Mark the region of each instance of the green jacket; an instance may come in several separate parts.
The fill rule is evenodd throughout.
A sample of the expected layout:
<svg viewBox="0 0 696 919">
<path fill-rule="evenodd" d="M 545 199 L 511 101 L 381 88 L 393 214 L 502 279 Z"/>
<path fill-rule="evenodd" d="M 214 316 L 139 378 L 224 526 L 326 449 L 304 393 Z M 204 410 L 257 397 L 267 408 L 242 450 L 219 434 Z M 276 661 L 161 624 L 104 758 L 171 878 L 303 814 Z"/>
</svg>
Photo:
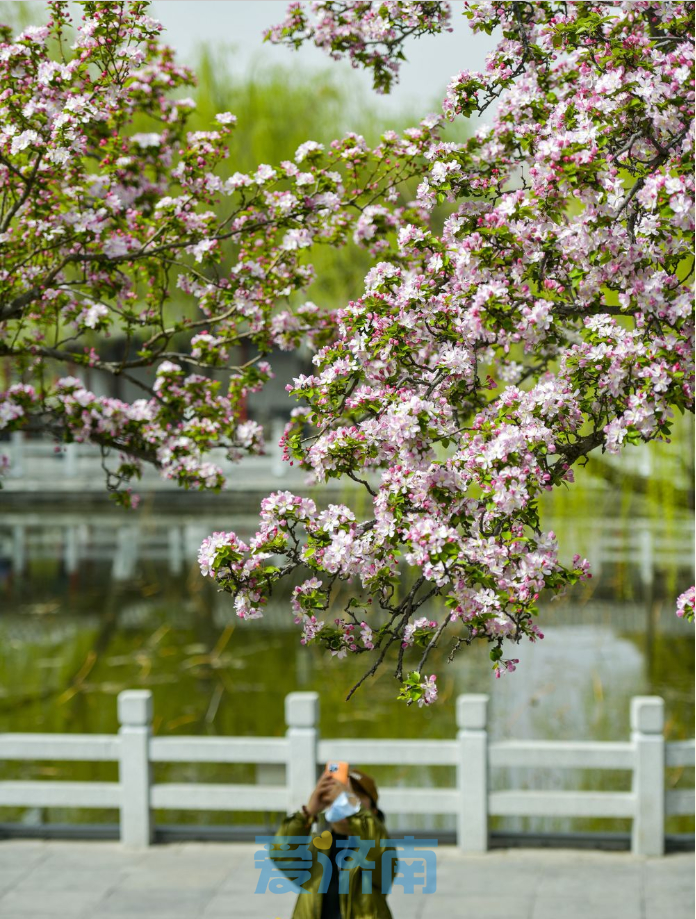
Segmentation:
<svg viewBox="0 0 696 919">
<path fill-rule="evenodd" d="M 349 873 L 349 890 L 347 894 L 339 894 L 342 919 L 393 919 L 386 901 L 386 895 L 382 891 L 382 856 L 385 851 L 397 851 L 392 847 L 382 847 L 381 840 L 389 838 L 388 830 L 375 814 L 362 808 L 359 812 L 346 818 L 350 834 L 360 838 L 374 840 L 374 844 L 367 854 L 367 859 L 374 862 L 375 867 L 369 872 L 372 876 L 372 893 L 362 893 L 361 866 L 354 866 Z M 311 878 L 301 886 L 310 893 L 299 894 L 292 919 L 320 919 L 323 895 L 317 892 L 323 875 L 323 867 L 317 856 L 317 849 L 311 841 L 309 847 L 312 857 Z M 275 836 L 312 836 L 312 830 L 301 810 L 283 820 Z M 283 871 L 283 859 L 292 858 L 286 851 L 272 849 L 269 855 Z M 391 859 L 391 881 L 397 873 L 397 859 Z"/>
</svg>

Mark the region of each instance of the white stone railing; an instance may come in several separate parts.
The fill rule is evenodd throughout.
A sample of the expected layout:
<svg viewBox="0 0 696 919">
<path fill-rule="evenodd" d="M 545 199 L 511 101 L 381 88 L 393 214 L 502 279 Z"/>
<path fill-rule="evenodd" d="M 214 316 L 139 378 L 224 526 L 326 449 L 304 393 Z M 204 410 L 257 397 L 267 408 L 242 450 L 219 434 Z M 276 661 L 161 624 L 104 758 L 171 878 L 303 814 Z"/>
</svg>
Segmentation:
<svg viewBox="0 0 696 919">
<path fill-rule="evenodd" d="M 185 566 L 194 564 L 201 541 L 220 525 L 220 515 L 209 511 L 194 518 L 185 514 L 169 514 L 163 520 L 150 516 L 128 523 L 123 516 L 106 514 L 87 520 L 85 513 L 78 508 L 63 512 L 20 509 L 4 511 L 0 525 L 0 558 L 9 559 L 16 577 L 25 573 L 29 559 L 60 556 L 68 574 L 78 571 L 81 564 L 88 561 L 110 561 L 113 580 L 129 581 L 135 574 L 139 561 L 166 562 L 172 575 L 181 573 Z M 588 553 L 594 576 L 599 578 L 603 566 L 615 562 L 622 562 L 639 569 L 643 586 L 652 585 L 656 570 L 668 565 L 694 570 L 693 520 L 680 520 L 675 531 L 670 531 L 670 522 L 633 518 L 621 524 L 622 533 L 609 532 L 595 521 L 579 521 L 576 527 L 577 537 L 592 545 Z M 255 514 L 242 521 L 237 514 L 233 525 L 247 526 L 252 534 L 259 523 Z M 264 485 L 269 491 L 276 486 L 269 476 Z M 544 526 L 551 530 L 555 522 L 549 517 Z M 238 470 L 238 484 L 245 481 L 243 474 Z"/>
<path fill-rule="evenodd" d="M 624 742 L 490 741 L 487 730 L 487 695 L 460 695 L 456 704 L 457 736 L 451 740 L 355 739 L 320 739 L 317 728 L 319 698 L 316 692 L 293 692 L 285 698 L 286 733 L 284 737 L 154 737 L 151 732 L 152 696 L 148 690 L 129 690 L 118 695 L 118 713 L 121 726 L 118 735 L 40 734 L 0 733 L 0 760 L 116 761 L 119 765 L 119 782 L 0 781 L 0 807 L 111 807 L 120 809 L 120 839 L 126 846 L 148 846 L 153 838 L 152 811 L 158 809 L 229 811 L 293 811 L 306 801 L 316 781 L 317 767 L 332 758 L 372 765 L 388 764 L 454 766 L 458 776 L 454 788 L 380 788 L 380 804 L 388 814 L 456 814 L 457 840 L 463 852 L 484 852 L 488 847 L 488 816 L 615 817 L 632 818 L 632 850 L 636 855 L 663 855 L 665 815 L 694 813 L 694 791 L 665 789 L 665 767 L 694 765 L 694 740 L 664 743 L 664 703 L 660 697 L 634 697 L 631 701 L 631 740 Z M 527 767 L 549 769 L 631 770 L 633 787 L 627 792 L 490 790 L 490 771 L 499 767 Z M 151 783 L 151 764 L 175 762 L 278 764 L 286 767 L 284 784 Z"/>
<path fill-rule="evenodd" d="M 50 438 L 40 439 L 26 438 L 23 431 L 16 431 L 11 434 L 9 442 L 0 442 L 0 454 L 7 455 L 10 465 L 6 484 L 12 491 L 16 479 L 19 485 L 25 480 L 55 488 L 64 483 L 79 488 L 96 481 L 98 488 L 103 488 L 102 452 L 99 446 L 88 442 L 74 442 L 57 446 Z M 227 459 L 222 448 L 211 451 L 211 459 L 220 466 L 225 476 L 233 476 L 228 486 L 234 490 L 238 485 L 236 479 L 241 469 L 246 477 L 254 478 L 260 472 L 271 481 L 288 476 L 293 477 L 293 472 L 282 460 L 282 451 L 277 445 L 284 428 L 284 422 L 274 421 L 266 430 L 267 442 L 264 456 L 245 457 L 240 463 Z M 175 482 L 162 479 L 157 471 L 145 464 L 143 471 L 143 487 L 173 489 L 178 487 Z M 301 482 L 303 478 L 295 469 L 294 478 Z"/>
<path fill-rule="evenodd" d="M 78 571 L 81 564 L 90 561 L 111 562 L 112 578 L 117 581 L 131 580 L 140 561 L 167 563 L 170 573 L 177 574 L 194 563 L 202 540 L 225 523 L 219 512 L 208 510 L 201 514 L 169 513 L 163 518 L 147 514 L 129 521 L 117 513 L 88 516 L 77 504 L 69 510 L 53 511 L 38 508 L 33 510 L 26 503 L 13 510 L 5 507 L 0 524 L 0 559 L 9 559 L 14 574 L 18 577 L 25 573 L 30 559 L 61 557 L 68 575 Z M 694 519 L 681 519 L 675 524 L 667 520 L 632 518 L 615 522 L 617 530 L 612 531 L 608 520 L 577 520 L 575 532 L 579 552 L 586 551 L 595 577 L 601 577 L 602 568 L 611 563 L 621 562 L 638 569 L 644 588 L 652 585 L 657 571 L 669 565 L 694 572 Z M 271 477 L 269 462 L 251 459 L 245 467 L 236 469 L 235 488 L 273 490 L 279 486 Z M 253 534 L 258 526 L 257 505 L 250 515 L 227 512 L 226 519 L 236 530 Z M 259 462 L 256 485 L 248 476 L 254 462 Z M 553 517 L 544 521 L 546 529 L 554 529 Z M 294 490 L 297 483 L 286 482 L 283 486 Z M 103 482 L 93 476 L 92 482 L 102 486 Z"/>
</svg>

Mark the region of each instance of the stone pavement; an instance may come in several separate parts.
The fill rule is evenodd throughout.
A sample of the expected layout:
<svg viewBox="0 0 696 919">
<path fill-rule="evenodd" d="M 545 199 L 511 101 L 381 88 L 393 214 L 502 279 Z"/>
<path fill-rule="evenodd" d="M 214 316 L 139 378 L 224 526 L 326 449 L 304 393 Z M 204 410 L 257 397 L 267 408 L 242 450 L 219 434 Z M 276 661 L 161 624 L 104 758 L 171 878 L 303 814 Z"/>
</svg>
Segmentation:
<svg viewBox="0 0 696 919">
<path fill-rule="evenodd" d="M 290 919 L 296 895 L 254 894 L 258 873 L 254 866 L 254 854 L 260 847 L 249 843 L 181 843 L 155 846 L 147 850 L 125 851 L 118 843 L 0 840 L 0 917 L 8 919 L 204 919 Z M 692 853 L 671 855 L 661 859 L 636 858 L 628 853 L 547 849 L 498 850 L 480 856 L 462 856 L 454 847 L 442 846 L 437 851 L 437 892 L 431 895 L 394 893 L 388 898 L 395 919 L 694 919 L 694 857 Z"/>
</svg>

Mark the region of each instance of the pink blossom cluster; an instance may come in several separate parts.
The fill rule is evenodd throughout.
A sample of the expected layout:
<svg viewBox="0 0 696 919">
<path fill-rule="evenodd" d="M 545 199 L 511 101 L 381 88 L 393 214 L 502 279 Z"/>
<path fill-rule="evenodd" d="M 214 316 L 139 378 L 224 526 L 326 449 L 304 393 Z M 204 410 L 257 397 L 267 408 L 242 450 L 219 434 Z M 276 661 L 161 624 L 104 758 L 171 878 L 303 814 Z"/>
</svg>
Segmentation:
<svg viewBox="0 0 696 919">
<path fill-rule="evenodd" d="M 435 674 L 432 674 L 419 685 L 423 695 L 418 699 L 417 703 L 419 707 L 430 705 L 436 701 L 438 695 L 437 678 Z"/>
<path fill-rule="evenodd" d="M 499 678 L 506 673 L 513 673 L 516 669 L 516 665 L 519 664 L 519 659 L 499 660 L 494 666 L 495 677 Z"/>
<path fill-rule="evenodd" d="M 237 120 L 231 112 L 219 112 L 209 130 L 188 129 L 195 102 L 181 94 L 195 79 L 157 39 L 162 27 L 146 15 L 147 3 L 85 5 L 81 23 L 73 28 L 69 3 L 54 0 L 47 26 L 31 27 L 14 37 L 6 27 L 0 35 L 0 178 L 6 198 L 0 218 L 0 354 L 17 366 L 8 388 L 0 392 L 0 428 L 16 430 L 30 424 L 62 441 L 86 440 L 103 446 L 105 456 L 128 455 L 131 460 L 108 472 L 107 484 L 120 504 L 134 505 L 126 486 L 146 462 L 185 487 L 218 489 L 225 484 L 222 472 L 209 453 L 220 446 L 232 460 L 264 451 L 262 431 L 246 420 L 245 399 L 273 376 L 268 363 L 254 359 L 237 364 L 236 357 L 247 346 L 261 354 L 306 343 L 320 345 L 333 334 L 332 309 L 307 302 L 291 310 L 277 307 L 312 282 L 315 273 L 307 255 L 319 245 L 341 246 L 353 239 L 373 251 L 388 251 L 401 220 L 422 221 L 423 211 L 402 202 L 397 189 L 403 181 L 418 174 L 423 154 L 436 136 L 436 121 L 429 119 L 403 135 L 390 131 L 374 149 L 353 132 L 325 147 L 310 139 L 298 147 L 294 158 L 243 173 L 229 168 L 229 139 Z M 136 383 L 145 395 L 131 404 L 93 394 L 81 370 L 90 368 Z M 194 315 L 173 317 L 168 304 L 176 292 L 193 300 Z M 113 358 L 113 337 L 122 343 L 122 357 Z M 33 386 L 33 397 L 21 396 L 15 386 Z"/>
<path fill-rule="evenodd" d="M 426 617 L 421 617 L 410 623 L 405 627 L 403 636 L 402 647 L 408 647 L 414 643 L 414 633 L 418 632 L 427 634 L 437 627 L 438 623 L 434 620 L 430 620 Z"/>
<path fill-rule="evenodd" d="M 316 0 L 307 5 L 295 1 L 288 6 L 286 20 L 264 32 L 265 40 L 298 48 L 306 41 L 311 41 L 336 61 L 347 56 L 353 67 L 364 67 L 372 70 L 375 90 L 382 93 L 388 93 L 394 82 L 398 80 L 400 48 L 407 37 L 436 33 L 449 28 L 450 8 L 449 3 L 431 2 L 398 2 L 391 0 L 376 3 L 359 0 Z"/>
<path fill-rule="evenodd" d="M 278 532 L 288 570 L 306 568 L 320 581 L 311 600 L 328 613 L 344 579 L 352 584 L 351 599 L 330 630 L 316 635 L 337 653 L 351 649 L 351 630 L 369 621 L 377 667 L 394 644 L 397 680 L 412 653 L 421 657 L 401 688 L 407 703 L 426 696 L 421 671 L 432 646 L 450 641 L 453 651 L 478 639 L 490 644 L 494 675 L 513 672 L 520 661 L 504 655 L 505 645 L 544 638 L 536 620 L 541 593 L 560 593 L 591 574 L 586 559 L 562 563 L 555 534 L 542 529 L 539 495 L 574 482 L 573 466 L 595 450 L 618 452 L 626 445 L 669 439 L 675 411 L 694 411 L 693 319 L 691 294 L 693 229 L 693 7 L 688 4 L 619 3 L 609 8 L 589 4 L 489 2 L 464 5 L 474 31 L 500 31 L 501 39 L 480 74 L 463 71 L 451 81 L 443 106 L 444 116 L 457 119 L 498 104 L 492 119 L 463 143 L 431 141 L 417 198 L 423 212 L 449 204 L 441 233 L 424 221 L 401 221 L 394 255 L 387 250 L 365 279 L 365 292 L 336 313 L 336 334 L 316 349 L 313 373 L 299 377 L 287 388 L 302 403 L 282 436 L 286 459 L 301 465 L 317 483 L 344 476 L 364 486 L 372 506 L 362 518 L 343 512 L 324 528 L 315 509 L 297 523 L 274 515 L 263 524 Z M 396 36 L 400 13 L 383 5 L 326 3 L 315 6 L 320 26 L 311 25 L 303 7 L 294 5 L 273 40 L 314 41 L 339 55 L 343 36 L 369 42 L 372 17 L 391 18 Z M 356 235 L 367 238 L 382 216 L 374 209 L 356 227 Z M 416 611 L 438 599 L 447 611 L 431 618 Z M 681 616 L 693 609 L 693 590 L 679 598 Z M 372 58 L 353 61 L 373 68 Z"/>
<path fill-rule="evenodd" d="M 696 595 L 695 588 L 692 586 L 677 598 L 677 610 L 676 614 L 679 618 L 683 618 L 693 622 L 694 618 L 694 609 L 696 605 Z"/>
</svg>

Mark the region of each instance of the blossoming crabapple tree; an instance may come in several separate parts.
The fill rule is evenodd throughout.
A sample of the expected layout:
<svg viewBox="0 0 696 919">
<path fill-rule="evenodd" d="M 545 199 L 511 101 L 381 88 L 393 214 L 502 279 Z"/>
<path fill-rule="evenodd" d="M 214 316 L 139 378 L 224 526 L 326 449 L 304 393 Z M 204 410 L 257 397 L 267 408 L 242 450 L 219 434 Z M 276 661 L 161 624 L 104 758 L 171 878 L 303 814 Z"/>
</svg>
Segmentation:
<svg viewBox="0 0 696 919">
<path fill-rule="evenodd" d="M 694 411 L 692 295 L 693 257 L 693 3 L 486 2 L 463 5 L 473 31 L 501 35 L 482 73 L 463 71 L 452 79 L 443 103 L 444 116 L 455 121 L 497 105 L 492 119 L 464 143 L 432 141 L 417 198 L 425 210 L 447 201 L 452 209 L 441 230 L 403 221 L 395 254 L 386 252 L 365 279 L 364 293 L 337 312 L 335 333 L 314 354 L 314 374 L 296 379 L 288 388 L 300 403 L 283 437 L 285 455 L 320 483 L 343 476 L 359 481 L 369 496 L 369 513 L 359 516 L 347 505 L 318 508 L 312 500 L 281 491 L 262 501 L 260 529 L 247 544 L 234 533 L 214 533 L 200 548 L 201 569 L 234 595 L 239 617 L 258 618 L 272 589 L 287 575 L 306 572 L 293 594 L 293 614 L 304 644 L 323 643 L 336 657 L 363 653 L 370 662 L 361 681 L 389 663 L 408 703 L 429 704 L 437 697 L 436 677 L 423 672 L 431 650 L 447 642 L 451 656 L 477 639 L 488 643 L 496 676 L 516 668 L 507 647 L 541 638 L 536 603 L 542 591 L 557 593 L 591 574 L 579 555 L 562 565 L 554 533 L 542 530 L 538 497 L 573 481 L 573 468 L 595 450 L 617 453 L 626 445 L 668 438 L 675 411 Z M 319 3 L 290 6 L 287 21 L 269 31 L 268 38 L 296 46 L 311 40 L 330 54 L 373 69 L 378 90 L 394 79 L 406 35 L 446 29 L 445 3 Z M 694 588 L 678 598 L 677 614 L 693 619 Z M 438 596 L 445 613 L 431 620 L 420 609 Z M 336 608 L 343 581 L 350 599 Z M 402 586 L 404 565 L 414 576 Z"/>
<path fill-rule="evenodd" d="M 263 386 L 273 371 L 263 356 L 274 348 L 291 349 L 304 339 L 320 345 L 335 337 L 332 320 L 310 302 L 290 310 L 283 305 L 312 281 L 311 251 L 317 245 L 341 246 L 350 238 L 376 253 L 403 222 L 422 224 L 421 207 L 408 208 L 399 200 L 397 184 L 422 172 L 425 151 L 435 139 L 436 118 L 400 136 L 390 131 L 373 151 L 354 133 L 334 142 L 329 151 L 311 140 L 301 145 L 292 161 L 260 165 L 252 175 L 236 172 L 223 181 L 219 174 L 236 117 L 221 112 L 209 131 L 187 130 L 194 103 L 175 91 L 193 85 L 193 76 L 157 38 L 162 27 L 148 16 L 145 2 L 82 3 L 83 21 L 73 29 L 67 2 L 52 2 L 48 25 L 29 28 L 14 38 L 7 27 L 0 34 L 0 355 L 15 368 L 14 381 L 0 393 L 0 430 L 48 431 L 58 442 L 85 441 L 102 447 L 108 487 L 121 505 L 137 502 L 128 485 L 147 462 L 184 487 L 220 489 L 225 479 L 210 450 L 222 448 L 231 459 L 264 450 L 261 426 L 243 418 L 244 395 Z M 131 402 L 96 395 L 73 370 L 87 366 L 137 384 L 143 396 Z M 244 342 L 257 357 L 238 365 L 232 359 Z M 108 357 L 108 336 L 121 340 L 120 358 Z M 177 307 L 184 296 L 194 299 L 191 315 Z M 143 382 L 142 368 L 151 368 L 152 383 Z"/>
</svg>

